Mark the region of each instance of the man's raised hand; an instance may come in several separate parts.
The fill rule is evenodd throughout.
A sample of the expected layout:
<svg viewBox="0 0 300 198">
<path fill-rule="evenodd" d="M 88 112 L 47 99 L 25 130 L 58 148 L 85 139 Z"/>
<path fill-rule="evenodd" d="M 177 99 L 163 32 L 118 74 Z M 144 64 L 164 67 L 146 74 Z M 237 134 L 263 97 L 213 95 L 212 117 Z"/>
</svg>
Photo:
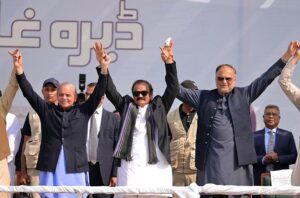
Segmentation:
<svg viewBox="0 0 300 198">
<path fill-rule="evenodd" d="M 111 60 L 109 56 L 107 55 L 106 51 L 103 47 L 102 43 L 100 41 L 96 41 L 98 42 L 95 42 L 95 44 L 93 48 L 95 52 L 96 56 L 97 59 L 101 67 L 101 74 L 103 69 L 103 72 L 107 72 L 109 64 L 110 64 Z"/>
<path fill-rule="evenodd" d="M 23 72 L 23 60 L 22 55 L 19 49 L 17 49 L 13 51 L 9 51 L 9 53 L 13 58 L 13 64 L 17 74 L 22 74 Z"/>
<path fill-rule="evenodd" d="M 162 60 L 166 63 L 164 64 L 170 64 L 174 62 L 173 44 L 173 40 L 171 38 L 169 45 L 165 45 L 162 47 L 160 47 L 161 51 L 161 56 Z"/>
</svg>

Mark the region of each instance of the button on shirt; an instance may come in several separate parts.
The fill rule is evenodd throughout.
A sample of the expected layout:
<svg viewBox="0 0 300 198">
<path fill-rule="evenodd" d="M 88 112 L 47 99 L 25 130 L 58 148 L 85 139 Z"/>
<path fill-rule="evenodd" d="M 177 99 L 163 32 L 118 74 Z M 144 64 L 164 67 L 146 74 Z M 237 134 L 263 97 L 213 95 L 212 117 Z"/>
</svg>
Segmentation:
<svg viewBox="0 0 300 198">
<path fill-rule="evenodd" d="M 97 161 L 97 157 L 95 155 L 94 157 L 90 155 L 94 152 L 91 150 L 88 149 L 93 149 L 95 153 L 95 150 L 97 154 L 97 147 L 90 148 L 89 146 L 90 138 L 90 127 L 91 117 L 88 123 L 87 138 L 87 147 L 88 161 L 94 163 L 94 165 Z M 98 136 L 100 129 L 102 117 L 103 108 L 102 106 L 98 108 L 97 108 L 95 112 L 94 113 L 96 120 L 96 124 L 95 122 L 97 129 L 97 138 Z M 99 140 L 97 139 L 97 146 Z M 96 159 L 93 159 L 94 158 Z"/>
</svg>

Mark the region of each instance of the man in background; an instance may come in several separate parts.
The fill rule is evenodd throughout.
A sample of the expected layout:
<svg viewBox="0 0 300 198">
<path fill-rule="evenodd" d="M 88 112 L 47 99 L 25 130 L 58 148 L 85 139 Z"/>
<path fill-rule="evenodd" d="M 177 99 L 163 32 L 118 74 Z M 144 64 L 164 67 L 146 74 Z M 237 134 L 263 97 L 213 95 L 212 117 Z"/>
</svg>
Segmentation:
<svg viewBox="0 0 300 198">
<path fill-rule="evenodd" d="M 187 104 L 183 102 L 178 108 L 168 114 L 167 118 L 172 138 L 170 144 L 170 150 L 171 162 L 173 178 L 173 186 L 187 186 L 196 181 L 196 177 L 197 169 L 195 165 L 195 144 L 197 128 L 197 123 L 198 117 L 195 109 Z M 196 90 L 198 89 L 196 83 L 190 80 L 186 80 L 181 83 L 181 85 L 186 88 Z M 173 196 L 177 197 L 176 195 Z"/>
<path fill-rule="evenodd" d="M 294 139 L 292 132 L 279 128 L 278 127 L 280 120 L 280 110 L 278 106 L 274 105 L 267 105 L 265 108 L 263 118 L 265 125 L 264 129 L 255 132 L 254 134 L 255 148 L 257 156 L 257 162 L 254 166 L 254 185 L 261 185 L 260 178 L 261 180 L 261 174 L 275 170 L 288 169 L 290 164 L 294 164 L 296 160 L 297 156 L 297 151 Z"/>
<path fill-rule="evenodd" d="M 117 167 L 114 161 L 113 154 L 116 145 L 118 140 L 119 126 L 119 118 L 115 114 L 104 109 L 102 105 L 105 97 L 103 96 L 97 108 L 94 113 L 91 117 L 89 121 L 87 135 L 87 149 L 89 165 L 89 180 L 91 186 L 109 186 L 113 187 L 116 186 L 117 178 Z M 97 83 L 89 83 L 85 95 L 85 99 L 87 100 L 93 92 Z M 108 198 L 113 197 L 113 195 L 103 194 L 94 194 L 89 197 L 96 198 Z"/>
<path fill-rule="evenodd" d="M 24 135 L 23 142 L 21 162 L 21 183 L 27 185 L 36 186 L 40 184 L 39 179 L 39 170 L 36 169 L 37 162 L 40 149 L 41 139 L 41 122 L 39 117 L 37 113 L 33 110 L 29 112 L 25 120 L 22 132 L 23 137 Z M 57 105 L 57 89 L 59 86 L 59 82 L 53 78 L 49 78 L 44 81 L 41 91 L 44 99 L 47 103 Z M 38 198 L 40 197 L 39 193 L 32 193 L 33 198 Z"/>
</svg>

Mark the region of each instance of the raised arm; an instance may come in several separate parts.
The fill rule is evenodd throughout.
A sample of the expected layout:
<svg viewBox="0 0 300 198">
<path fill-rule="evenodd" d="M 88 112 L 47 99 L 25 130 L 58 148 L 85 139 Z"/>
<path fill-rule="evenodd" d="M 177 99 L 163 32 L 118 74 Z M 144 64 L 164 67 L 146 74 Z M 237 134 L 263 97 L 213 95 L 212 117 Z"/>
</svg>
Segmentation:
<svg viewBox="0 0 300 198">
<path fill-rule="evenodd" d="M 249 99 L 249 103 L 252 103 L 256 98 L 260 96 L 267 87 L 272 83 L 275 78 L 281 74 L 282 70 L 289 59 L 294 55 L 295 51 L 295 47 L 294 47 L 297 42 L 290 42 L 287 50 L 286 51 L 278 61 L 273 64 L 270 68 L 259 77 L 252 82 L 247 88 L 247 92 Z"/>
<path fill-rule="evenodd" d="M 96 43 L 94 48 L 95 50 L 97 59 L 101 68 L 101 73 L 102 73 L 104 69 L 104 72 L 109 75 L 108 76 L 106 92 L 105 92 L 107 97 L 119 112 L 121 112 L 122 111 L 123 103 L 122 97 L 120 93 L 117 90 L 113 82 L 111 77 L 108 73 L 108 65 L 110 62 L 110 58 L 105 49 L 103 48 L 101 43 Z"/>
<path fill-rule="evenodd" d="M 175 99 L 179 89 L 178 77 L 177 76 L 176 62 L 174 61 L 173 44 L 173 40 L 170 40 L 170 42 L 162 47 L 160 47 L 161 51 L 161 57 L 164 63 L 165 63 L 166 73 L 165 79 L 167 86 L 162 96 L 162 99 L 165 106 L 167 112 L 169 111 Z"/>
<path fill-rule="evenodd" d="M 14 68 L 16 71 L 16 77 L 22 92 L 24 96 L 28 101 L 33 108 L 39 115 L 39 116 L 43 117 L 44 112 L 46 108 L 46 103 L 33 89 L 31 85 L 27 79 L 24 73 L 23 64 L 23 58 L 21 52 L 17 49 L 13 52 L 9 52 L 13 58 Z"/>
<path fill-rule="evenodd" d="M 95 52 L 96 57 L 99 63 L 99 68 L 101 68 L 101 74 L 106 75 L 108 74 L 108 68 L 111 61 L 110 57 L 107 55 L 106 51 L 103 47 L 102 43 L 98 41 L 99 42 L 96 42 L 93 48 Z"/>
<path fill-rule="evenodd" d="M 300 112 L 300 90 L 292 81 L 292 76 L 295 68 L 300 59 L 300 42 L 297 42 L 296 46 L 297 48 L 295 53 L 291 60 L 288 62 L 282 71 L 278 81 L 280 86 L 284 92 L 290 100 L 298 109 Z"/>
<path fill-rule="evenodd" d="M 197 109 L 200 101 L 201 93 L 203 91 L 199 90 L 194 90 L 186 88 L 181 85 L 179 87 L 179 91 L 176 97 L 181 101 L 187 104 L 196 109 Z"/>
<path fill-rule="evenodd" d="M 82 108 L 86 110 L 87 114 L 92 115 L 101 102 L 101 100 L 105 93 L 107 85 L 108 69 L 110 62 L 110 57 L 106 54 L 105 50 L 102 45 L 102 43 L 98 41 L 94 43 L 93 49 L 95 52 L 96 57 L 99 63 L 97 70 L 99 77 L 95 88 L 93 92 L 86 102 L 82 104 L 81 105 Z"/>
<path fill-rule="evenodd" d="M 12 104 L 14 98 L 18 89 L 18 84 L 16 80 L 15 73 L 15 68 L 13 68 L 12 71 L 8 84 L 5 89 L 3 93 L 2 97 L 0 97 L 0 110 L 1 116 L 5 119 L 8 112 Z M 13 59 L 13 64 L 15 60 L 16 59 Z"/>
</svg>

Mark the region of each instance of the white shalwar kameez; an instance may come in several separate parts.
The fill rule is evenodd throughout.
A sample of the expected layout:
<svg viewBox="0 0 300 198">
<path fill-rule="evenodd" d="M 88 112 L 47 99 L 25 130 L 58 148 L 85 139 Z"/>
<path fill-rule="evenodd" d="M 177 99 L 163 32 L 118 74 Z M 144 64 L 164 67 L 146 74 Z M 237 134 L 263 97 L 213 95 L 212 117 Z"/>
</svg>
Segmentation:
<svg viewBox="0 0 300 198">
<path fill-rule="evenodd" d="M 122 159 L 121 163 L 121 167 L 118 168 L 117 181 L 117 186 L 144 187 L 172 187 L 172 171 L 171 167 L 160 150 L 157 143 L 157 131 L 156 134 L 156 150 L 158 161 L 158 163 L 154 164 L 149 164 L 148 161 L 149 157 L 148 150 L 148 145 L 146 125 L 146 115 L 147 105 L 143 107 L 139 107 L 133 134 L 132 149 L 131 153 L 132 159 L 131 161 L 127 161 Z M 172 196 L 171 194 L 139 195 L 134 195 L 116 194 L 114 198 L 135 198 L 140 197 L 144 198 L 148 197 L 155 198 Z"/>
</svg>

